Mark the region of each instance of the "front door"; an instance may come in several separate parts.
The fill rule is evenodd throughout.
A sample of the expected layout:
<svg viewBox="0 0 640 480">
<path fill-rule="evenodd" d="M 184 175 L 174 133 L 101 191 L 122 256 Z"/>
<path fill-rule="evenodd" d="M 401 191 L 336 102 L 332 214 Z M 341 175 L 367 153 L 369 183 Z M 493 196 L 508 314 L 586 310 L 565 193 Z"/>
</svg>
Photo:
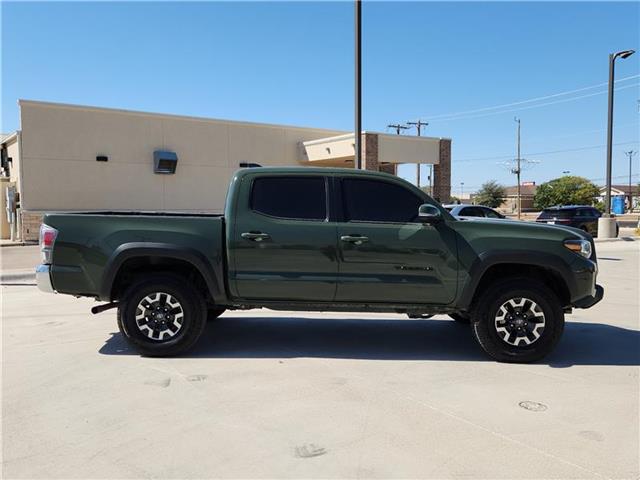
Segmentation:
<svg viewBox="0 0 640 480">
<path fill-rule="evenodd" d="M 338 246 L 340 253 L 340 263 L 336 301 L 349 302 L 419 304 L 447 304 L 454 300 L 457 284 L 457 258 L 455 233 L 443 221 L 433 225 L 426 225 L 417 221 L 418 206 L 432 201 L 398 180 L 372 180 L 346 176 L 340 181 L 339 190 L 342 198 L 343 212 L 342 222 L 338 224 Z"/>
<path fill-rule="evenodd" d="M 328 222 L 328 181 L 324 176 L 299 174 L 275 175 L 260 174 L 244 176 L 238 197 L 243 203 L 236 205 L 236 218 L 231 220 L 233 228 L 231 235 L 229 267 L 232 295 L 244 299 L 283 301 L 332 301 L 335 295 L 337 268 L 336 235 L 336 224 Z"/>
</svg>

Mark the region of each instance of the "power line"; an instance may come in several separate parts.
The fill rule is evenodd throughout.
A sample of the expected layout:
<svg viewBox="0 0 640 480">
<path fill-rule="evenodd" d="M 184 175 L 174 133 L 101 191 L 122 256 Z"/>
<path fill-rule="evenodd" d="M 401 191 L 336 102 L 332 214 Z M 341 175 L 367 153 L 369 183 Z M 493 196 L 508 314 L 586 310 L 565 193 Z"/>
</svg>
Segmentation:
<svg viewBox="0 0 640 480">
<path fill-rule="evenodd" d="M 581 151 L 585 150 L 603 148 L 607 146 L 603 143 L 602 145 L 598 145 L 581 147 L 569 149 L 549 151 L 530 153 L 525 154 L 528 156 L 536 156 L 560 153 L 564 153 L 577 151 Z M 467 162 L 499 160 L 507 160 L 512 159 L 512 155 L 503 155 L 501 156 L 484 157 L 476 158 L 471 158 L 456 160 L 456 163 Z M 628 142 L 620 142 L 613 145 L 619 146 L 624 145 L 638 144 L 638 141 L 632 141 Z"/>
<path fill-rule="evenodd" d="M 431 120 L 476 113 L 524 104 L 571 94 L 596 88 L 608 85 L 607 81 L 602 83 L 567 91 L 519 101 L 499 105 L 477 109 L 438 115 L 420 117 L 422 118 L 427 117 Z M 616 84 L 628 80 L 640 77 L 640 75 L 634 75 L 622 78 L 615 81 Z"/>
<path fill-rule="evenodd" d="M 434 119 L 437 122 L 445 122 L 458 120 L 473 119 L 497 115 L 531 109 L 568 102 L 604 94 L 608 91 L 602 91 L 583 95 L 544 103 L 516 108 L 481 114 L 473 115 L 460 116 L 438 119 Z M 640 84 L 634 84 L 630 85 L 626 85 L 614 89 L 618 91 L 630 88 L 636 88 L 640 86 Z M 430 122 L 434 120 L 433 118 L 430 118 Z"/>
</svg>

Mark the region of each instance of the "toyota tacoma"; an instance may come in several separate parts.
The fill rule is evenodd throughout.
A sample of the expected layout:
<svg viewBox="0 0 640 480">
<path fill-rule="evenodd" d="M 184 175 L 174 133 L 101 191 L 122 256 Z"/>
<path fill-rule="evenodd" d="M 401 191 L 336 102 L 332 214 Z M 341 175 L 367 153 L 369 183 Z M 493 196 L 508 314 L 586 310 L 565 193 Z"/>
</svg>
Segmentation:
<svg viewBox="0 0 640 480">
<path fill-rule="evenodd" d="M 264 308 L 279 310 L 374 312 L 397 312 L 420 318 L 445 313 L 458 322 L 467 323 L 481 348 L 494 360 L 509 362 L 533 362 L 550 353 L 563 335 L 564 315 L 574 308 L 589 308 L 602 299 L 604 289 L 595 283 L 598 270 L 594 242 L 588 233 L 570 227 L 503 220 L 455 218 L 424 192 L 400 178 L 382 173 L 344 169 L 304 168 L 246 168 L 235 173 L 228 190 L 224 214 L 145 212 L 52 213 L 45 215 L 40 234 L 42 261 L 36 272 L 40 290 L 89 297 L 108 303 L 93 308 L 94 313 L 117 307 L 117 324 L 123 336 L 144 355 L 171 356 L 188 351 L 199 339 L 207 321 L 229 310 Z"/>
</svg>

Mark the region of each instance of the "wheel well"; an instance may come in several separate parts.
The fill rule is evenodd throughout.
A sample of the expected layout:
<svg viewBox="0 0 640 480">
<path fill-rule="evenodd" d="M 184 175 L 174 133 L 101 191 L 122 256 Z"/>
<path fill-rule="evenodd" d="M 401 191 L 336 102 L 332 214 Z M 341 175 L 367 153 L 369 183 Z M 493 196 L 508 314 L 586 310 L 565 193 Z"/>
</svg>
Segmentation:
<svg viewBox="0 0 640 480">
<path fill-rule="evenodd" d="M 140 279 L 151 275 L 166 274 L 174 276 L 178 276 L 190 283 L 201 293 L 206 302 L 211 301 L 211 295 L 204 278 L 198 269 L 188 261 L 174 258 L 158 256 L 143 256 L 132 258 L 125 260 L 118 270 L 111 287 L 111 300 L 119 300 L 129 286 Z"/>
<path fill-rule="evenodd" d="M 506 263 L 490 266 L 484 273 L 479 281 L 473 297 L 472 304 L 474 304 L 481 294 L 496 280 L 503 280 L 510 277 L 523 277 L 537 280 L 549 287 L 556 295 L 564 306 L 570 304 L 570 292 L 566 283 L 558 273 L 548 268 L 532 265 Z"/>
</svg>

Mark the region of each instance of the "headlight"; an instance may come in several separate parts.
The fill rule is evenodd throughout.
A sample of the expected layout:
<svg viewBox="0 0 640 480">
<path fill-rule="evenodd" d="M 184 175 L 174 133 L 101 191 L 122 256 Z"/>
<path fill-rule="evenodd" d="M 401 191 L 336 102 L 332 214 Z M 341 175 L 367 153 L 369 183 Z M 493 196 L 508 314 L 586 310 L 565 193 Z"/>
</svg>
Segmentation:
<svg viewBox="0 0 640 480">
<path fill-rule="evenodd" d="M 592 254 L 592 248 L 591 243 L 587 240 L 566 240 L 564 243 L 565 247 L 577 253 L 586 258 L 590 258 Z"/>
</svg>

